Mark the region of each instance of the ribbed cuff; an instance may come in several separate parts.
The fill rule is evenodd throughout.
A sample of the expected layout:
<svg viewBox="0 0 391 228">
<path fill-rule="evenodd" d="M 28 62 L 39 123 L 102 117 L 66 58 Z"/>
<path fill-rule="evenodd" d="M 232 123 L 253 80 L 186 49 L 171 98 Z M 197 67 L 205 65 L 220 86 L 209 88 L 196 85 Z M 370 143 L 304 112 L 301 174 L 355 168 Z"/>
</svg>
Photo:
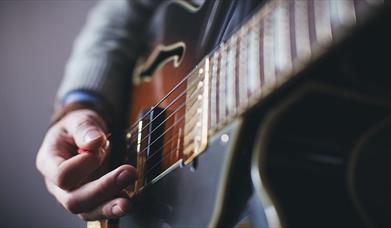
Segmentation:
<svg viewBox="0 0 391 228">
<path fill-rule="evenodd" d="M 77 90 L 87 91 L 98 95 L 104 99 L 108 104 L 114 113 L 117 114 L 121 111 L 121 106 L 123 107 L 124 98 L 127 92 L 127 88 L 129 87 L 127 78 L 131 77 L 130 67 L 125 69 L 123 68 L 125 64 L 121 64 L 105 59 L 97 61 L 91 60 L 73 61 L 68 64 L 66 69 L 65 76 L 58 92 L 57 96 L 59 100 L 62 100 L 66 95 L 72 91 L 79 91 Z M 84 58 L 76 58 L 79 60 Z"/>
</svg>

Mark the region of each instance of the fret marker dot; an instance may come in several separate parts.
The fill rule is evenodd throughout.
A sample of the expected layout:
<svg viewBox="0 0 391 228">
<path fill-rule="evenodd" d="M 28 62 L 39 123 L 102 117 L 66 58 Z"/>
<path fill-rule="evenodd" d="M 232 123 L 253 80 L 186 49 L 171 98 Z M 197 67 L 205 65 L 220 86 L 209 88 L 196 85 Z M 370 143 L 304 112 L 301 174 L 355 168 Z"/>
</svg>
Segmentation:
<svg viewBox="0 0 391 228">
<path fill-rule="evenodd" d="M 226 144 L 229 140 L 229 135 L 225 134 L 223 134 L 220 139 L 222 144 Z"/>
</svg>

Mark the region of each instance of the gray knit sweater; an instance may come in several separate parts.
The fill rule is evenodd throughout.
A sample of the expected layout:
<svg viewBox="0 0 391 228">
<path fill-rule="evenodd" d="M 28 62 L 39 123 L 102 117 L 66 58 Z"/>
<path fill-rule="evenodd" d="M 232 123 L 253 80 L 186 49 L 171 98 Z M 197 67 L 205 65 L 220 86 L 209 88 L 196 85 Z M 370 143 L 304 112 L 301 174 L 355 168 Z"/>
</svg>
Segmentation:
<svg viewBox="0 0 391 228">
<path fill-rule="evenodd" d="M 121 105 L 127 92 L 129 78 L 133 72 L 131 68 L 140 50 L 142 37 L 145 30 L 145 25 L 147 24 L 158 5 L 159 0 L 102 0 L 92 10 L 89 15 L 87 22 L 75 42 L 72 53 L 67 63 L 65 70 L 65 75 L 59 89 L 57 96 L 57 100 L 61 100 L 67 94 L 76 90 L 85 90 L 99 95 L 104 98 L 115 112 L 121 112 Z"/>
</svg>

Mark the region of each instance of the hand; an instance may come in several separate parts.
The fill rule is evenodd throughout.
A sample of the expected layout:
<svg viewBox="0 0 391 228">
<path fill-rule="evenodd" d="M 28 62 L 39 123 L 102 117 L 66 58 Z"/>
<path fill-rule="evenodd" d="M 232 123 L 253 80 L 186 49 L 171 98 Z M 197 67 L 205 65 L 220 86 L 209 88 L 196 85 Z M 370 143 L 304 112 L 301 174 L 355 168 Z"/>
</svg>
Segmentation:
<svg viewBox="0 0 391 228">
<path fill-rule="evenodd" d="M 105 123 L 99 115 L 90 110 L 77 110 L 69 113 L 63 118 L 49 129 L 45 137 L 36 159 L 36 166 L 43 176 L 48 190 L 60 203 L 67 210 L 85 220 L 95 220 L 109 218 L 118 218 L 126 214 L 130 208 L 130 200 L 123 196 L 123 189 L 132 183 L 136 177 L 136 169 L 129 165 L 123 165 L 96 180 L 92 179 L 103 163 L 108 154 L 109 149 L 108 142 L 105 134 L 106 128 Z M 79 154 L 77 152 L 78 148 L 89 151 Z"/>
</svg>

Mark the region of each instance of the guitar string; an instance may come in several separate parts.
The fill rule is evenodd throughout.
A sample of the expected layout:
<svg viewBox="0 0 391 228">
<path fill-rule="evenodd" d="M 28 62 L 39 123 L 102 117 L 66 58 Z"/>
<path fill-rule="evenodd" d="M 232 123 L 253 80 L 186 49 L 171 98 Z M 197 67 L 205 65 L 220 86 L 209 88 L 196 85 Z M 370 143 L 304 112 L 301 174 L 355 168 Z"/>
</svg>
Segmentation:
<svg viewBox="0 0 391 228">
<path fill-rule="evenodd" d="M 176 148 L 175 150 L 172 150 L 164 156 L 149 169 L 144 173 L 146 173 L 145 176 L 146 176 L 151 172 L 154 167 L 156 167 L 156 165 L 160 164 L 165 158 L 166 156 L 171 155 L 174 151 L 175 153 Z M 158 150 L 159 152 L 164 146 L 164 145 Z M 267 16 L 269 14 L 268 12 Z M 165 146 L 167 144 L 166 142 Z M 275 8 L 277 7 L 272 7 Z M 172 141 L 171 139 L 170 141 Z"/>
<path fill-rule="evenodd" d="M 151 113 L 153 109 L 154 109 L 170 96 L 180 85 L 187 81 L 188 78 L 193 75 L 192 72 L 191 72 L 180 81 L 175 87 L 158 102 L 151 108 L 151 110 L 146 113 L 141 117 L 136 120 L 129 128 L 127 128 L 126 132 L 129 132 L 137 128 L 138 123 Z M 271 10 L 274 9 L 283 4 L 281 2 L 277 3 L 274 1 L 271 2 L 274 3 L 270 5 L 272 5 L 270 10 L 262 16 L 258 18 L 257 22 L 250 24 L 249 26 L 253 28 L 259 26 L 263 27 L 262 23 L 264 19 L 266 16 L 270 16 L 270 13 L 274 11 Z M 239 38 L 243 38 L 244 34 L 242 34 L 239 32 L 237 32 Z M 219 53 L 219 50 L 215 51 Z M 201 62 L 204 60 L 200 61 Z"/>
<path fill-rule="evenodd" d="M 153 156 L 162 150 L 164 147 L 165 146 L 172 142 L 174 138 L 175 137 L 170 137 L 172 138 L 165 143 L 158 149 L 157 150 L 157 151 L 151 154 L 146 160 L 146 161 L 150 160 Z M 169 130 L 167 132 L 172 129 L 175 126 L 184 120 L 184 118 L 181 118 L 181 119 L 174 123 L 172 127 L 171 125 L 171 129 L 167 129 Z M 184 137 L 188 135 L 187 134 L 185 135 L 184 136 Z M 190 142 L 191 142 L 195 140 L 191 140 Z M 152 142 L 151 146 L 153 144 Z"/>
<path fill-rule="evenodd" d="M 151 167 L 146 170 L 145 170 L 144 174 L 145 172 L 144 176 L 146 177 L 149 173 L 153 171 L 153 170 L 156 166 L 161 164 L 168 156 L 174 153 L 176 153 L 174 152 L 178 149 L 172 149 L 174 150 L 170 150 L 169 152 L 162 156 L 162 158 L 151 166 Z M 193 139 L 191 142 L 194 141 Z"/>
<path fill-rule="evenodd" d="M 160 101 L 149 111 L 141 117 L 138 121 L 140 121 L 146 117 L 155 108 L 171 95 L 173 92 L 191 76 L 194 75 L 191 73 L 188 75 L 179 83 Z M 182 92 L 179 96 L 170 103 L 163 111 L 168 109 L 171 106 L 181 97 L 189 90 L 194 88 L 195 84 L 200 82 L 204 78 L 200 77 L 200 81 L 195 80 L 191 86 L 188 86 L 188 88 Z M 164 136 L 164 135 L 181 121 L 176 121 L 173 125 L 168 128 L 168 129 L 149 145 L 150 146 L 154 144 L 159 139 Z M 180 110 L 177 110 L 173 113 L 162 122 L 158 127 L 153 130 L 150 134 L 153 132 L 165 122 L 176 113 Z M 143 130 L 148 126 L 157 118 L 164 113 L 162 112 L 155 117 L 145 126 L 141 129 Z M 167 142 L 165 144 L 154 153 L 151 154 L 148 160 L 150 159 L 162 149 L 162 148 L 170 142 Z M 137 125 L 137 120 L 136 123 L 132 125 L 134 127 L 129 128 L 128 132 L 136 129 Z M 185 103 L 184 101 L 179 109 L 181 109 L 186 102 Z M 232 43 L 229 43 L 229 46 L 235 46 L 239 44 L 232 45 Z M 147 148 L 142 151 L 139 153 L 144 153 L 147 149 Z M 140 141 L 144 141 L 144 140 L 149 137 L 147 136 Z M 155 164 L 155 165 L 159 164 L 162 160 L 162 159 Z M 183 115 L 180 120 L 183 120 L 185 115 Z M 134 139 L 131 143 L 135 142 L 138 139 Z M 240 33 L 240 38 L 242 38 L 242 36 Z M 171 142 L 173 140 L 168 140 Z M 186 133 L 185 136 L 187 135 Z"/>
<path fill-rule="evenodd" d="M 167 121 L 175 114 L 180 111 L 186 103 L 186 101 L 181 104 L 181 105 L 176 111 L 171 114 L 163 121 L 151 132 L 146 136 L 139 141 L 143 142 L 146 139 L 155 131 Z M 171 126 L 162 134 L 155 140 L 148 146 L 150 146 L 154 144 L 159 139 L 164 136 L 165 132 L 166 133 L 174 127 L 174 126 L 178 124 L 176 123 Z M 185 92 L 184 90 L 180 96 L 182 96 L 190 89 L 194 88 L 195 84 L 200 81 L 194 81 L 192 86 L 185 90 Z M 170 106 L 174 104 L 180 97 L 179 96 L 175 99 L 174 99 L 166 109 Z M 142 130 L 143 130 L 153 122 L 151 120 L 147 125 L 142 128 Z M 132 143 L 138 140 L 137 138 L 136 138 L 131 141 L 128 143 Z M 140 152 L 138 153 L 143 153 L 147 151 L 147 148 Z M 152 119 L 154 120 L 163 113 L 159 113 L 159 115 Z M 158 150 L 157 152 L 151 154 L 150 157 L 153 157 L 153 155 L 157 154 Z M 186 114 L 185 114 L 180 118 L 183 119 Z M 232 46 L 232 44 L 231 44 L 228 46 Z M 185 136 L 187 135 L 186 133 Z"/>
<path fill-rule="evenodd" d="M 184 120 L 185 116 L 185 114 L 181 116 L 179 120 L 177 120 L 168 128 L 167 128 L 165 132 L 164 132 L 157 138 L 151 143 L 148 145 L 149 147 L 155 143 L 162 137 L 167 133 L 173 128 L 177 125 Z M 151 158 L 156 154 L 160 151 L 159 150 L 155 152 L 154 152 L 150 155 L 148 157 L 146 161 L 147 161 Z M 160 149 L 166 145 L 170 142 L 172 141 L 172 139 L 170 140 L 161 146 L 162 147 L 158 149 Z M 147 151 L 148 148 L 146 148 L 141 151 L 138 153 L 143 153 Z M 189 134 L 185 134 L 184 137 L 188 135 Z M 181 105 L 184 106 L 185 102 Z M 144 139 L 149 137 L 148 136 L 144 138 Z M 134 141 L 136 141 L 135 139 Z"/>
<path fill-rule="evenodd" d="M 157 165 L 158 165 L 162 163 L 166 157 L 170 155 L 177 150 L 175 149 L 173 150 L 172 150 L 166 154 L 160 159 L 153 164 L 149 169 L 144 172 L 146 177 Z M 154 155 L 159 153 L 164 147 L 164 146 L 169 144 L 172 140 L 172 139 L 161 146 L 155 153 L 153 153 L 150 157 L 150 158 L 154 156 Z M 185 133 L 184 137 L 186 137 L 188 134 Z M 155 140 L 152 144 L 156 142 L 158 140 Z M 145 160 L 147 161 L 150 159 L 148 158 Z M 173 124 L 175 125 L 179 124 L 177 123 Z M 192 142 L 194 142 L 194 140 L 189 141 Z M 172 128 L 171 126 L 170 130 Z M 182 117 L 181 120 L 183 119 Z"/>
<path fill-rule="evenodd" d="M 151 146 L 166 133 L 170 130 L 176 125 L 178 124 L 177 121 L 175 123 L 168 128 L 167 128 L 165 132 L 164 132 L 157 138 L 151 143 L 147 146 Z M 138 153 L 142 153 L 146 152 L 146 150 L 147 148 L 143 150 Z M 182 115 L 181 118 L 181 120 L 183 120 L 185 116 L 186 115 Z M 155 153 L 152 153 L 150 156 L 152 157 Z M 148 137 L 148 136 L 144 138 L 144 139 Z"/>
<path fill-rule="evenodd" d="M 194 75 L 194 71 L 192 71 L 186 76 L 168 93 L 147 112 L 141 117 L 136 120 L 130 127 L 125 130 L 125 132 L 130 132 L 137 128 L 138 127 L 138 123 L 143 120 L 156 108 L 161 104 L 173 93 L 184 83 L 187 82 L 187 79 Z M 189 84 L 188 86 L 180 95 L 182 96 L 189 90 L 193 87 L 195 83 L 199 83 L 199 80 L 198 82 L 195 80 L 191 86 Z"/>
<path fill-rule="evenodd" d="M 167 117 L 157 126 L 143 138 L 140 141 L 140 143 L 143 143 L 145 139 L 146 139 L 160 127 L 172 117 L 179 112 L 187 104 L 185 100 L 179 107 L 178 106 L 174 112 L 173 112 Z M 127 144 L 131 144 L 139 140 L 136 138 L 131 141 L 127 142 Z M 153 123 L 149 122 L 145 127 L 143 127 L 141 131 L 142 131 L 148 126 Z M 193 116 L 191 116 L 190 120 L 195 117 Z M 153 120 L 156 119 L 155 117 Z M 186 114 L 187 113 L 183 114 L 186 115 Z"/>
<path fill-rule="evenodd" d="M 174 135 L 166 142 L 160 147 L 156 150 L 157 152 L 152 154 L 152 155 L 148 157 L 145 161 L 146 162 L 152 158 L 153 156 L 159 152 L 164 149 L 164 147 L 172 142 L 175 138 L 175 136 L 179 136 L 179 132 L 178 134 Z M 178 139 L 177 137 L 176 139 Z"/>
<path fill-rule="evenodd" d="M 186 101 L 182 103 L 179 108 L 178 108 L 168 117 L 163 121 L 151 132 L 146 136 L 139 141 L 142 142 L 149 137 L 149 134 L 150 135 L 166 122 L 173 116 L 183 108 L 186 103 Z M 151 143 L 148 145 L 150 146 L 154 144 L 159 139 L 162 137 L 178 123 L 176 122 L 171 126 L 163 133 L 156 139 Z M 135 142 L 139 139 L 135 138 L 131 141 L 127 143 L 131 143 L 130 144 Z M 146 126 L 141 129 L 143 130 L 153 122 L 149 122 Z M 147 151 L 148 148 L 146 148 L 140 152 L 138 153 L 143 153 Z M 181 119 L 181 120 L 185 118 L 186 113 L 180 117 Z M 175 99 L 174 102 L 171 102 L 170 106 L 175 103 L 178 99 Z M 198 81 L 194 81 L 194 82 L 192 86 L 193 88 L 194 86 Z M 188 89 L 183 92 L 186 92 L 192 88 L 188 88 Z M 156 154 L 157 152 L 154 153 L 149 156 L 152 156 Z M 184 136 L 188 135 L 186 132 Z M 184 94 L 185 93 L 180 94 L 183 96 Z M 157 118 L 156 116 L 153 120 Z M 159 115 L 163 113 L 159 113 Z"/>
<path fill-rule="evenodd" d="M 186 115 L 182 115 L 179 120 L 178 120 L 172 125 L 168 128 L 151 143 L 149 144 L 148 145 L 146 148 L 139 152 L 139 153 L 143 153 L 146 152 L 149 147 L 150 147 L 166 134 L 166 133 L 172 129 L 182 120 L 184 120 L 185 116 Z M 154 152 L 153 154 L 155 154 Z"/>
<path fill-rule="evenodd" d="M 173 112 L 167 117 L 156 127 L 143 138 L 140 141 L 140 143 L 145 141 L 144 140 L 146 139 L 161 126 L 166 122 L 173 116 L 179 112 L 184 106 L 185 108 L 186 102 L 186 101 L 179 105 L 179 107 L 178 106 L 174 112 Z M 154 118 L 147 124 L 141 129 L 141 133 L 147 127 L 152 124 L 152 120 L 153 122 L 161 113 L 159 115 Z M 136 138 L 131 141 L 127 142 L 127 144 L 131 144 L 139 140 Z M 169 106 L 166 107 L 169 108 Z"/>
<path fill-rule="evenodd" d="M 179 83 L 161 100 L 155 105 L 146 113 L 141 117 L 132 125 L 124 132 L 128 133 L 133 131 L 137 129 L 137 124 L 141 121 L 145 119 L 153 110 L 165 100 L 183 83 L 191 76 L 192 76 L 194 72 L 192 72 L 189 74 Z M 165 111 L 171 106 L 179 99 L 186 94 L 189 90 L 195 88 L 196 84 L 202 81 L 203 77 L 198 78 L 200 79 L 199 81 L 195 80 L 179 95 L 165 108 L 164 108 L 162 112 L 160 113 L 155 117 L 146 125 L 142 128 L 142 131 L 151 124 L 152 124 L 153 120 L 157 119 Z M 238 44 L 236 41 L 234 46 L 231 42 L 227 42 L 227 44 L 231 49 L 233 45 L 235 49 L 239 48 Z M 242 38 L 243 34 L 239 34 L 238 38 Z M 209 61 L 213 61 L 211 57 Z M 219 50 L 215 51 L 218 52 Z M 131 143 L 135 142 L 133 141 L 134 142 L 129 142 Z M 216 60 L 219 61 L 219 59 Z"/>
<path fill-rule="evenodd" d="M 169 108 L 173 105 L 175 104 L 175 102 L 185 95 L 187 95 L 187 92 L 191 89 L 195 88 L 195 85 L 202 81 L 196 81 L 196 80 L 191 84 L 179 95 L 172 101 L 156 116 L 147 124 L 140 130 L 142 131 L 146 129 L 149 125 L 153 123 L 154 119 L 155 120 L 161 115 Z M 134 124 L 132 125 L 136 125 L 133 129 L 129 130 L 126 130 L 126 133 L 130 133 L 135 130 L 137 130 L 138 125 Z M 152 112 L 154 108 L 151 108 L 151 110 L 147 112 L 150 113 Z M 137 140 L 136 139 L 133 141 L 127 143 L 133 143 Z M 146 118 L 145 114 L 143 118 L 143 120 Z M 185 102 L 180 105 L 182 105 L 186 103 L 186 100 Z M 141 120 L 139 119 L 138 122 L 143 121 Z M 165 121 L 161 122 L 164 123 Z M 151 131 L 150 135 L 152 133 Z M 202 79 L 201 77 L 200 79 Z"/>
</svg>

